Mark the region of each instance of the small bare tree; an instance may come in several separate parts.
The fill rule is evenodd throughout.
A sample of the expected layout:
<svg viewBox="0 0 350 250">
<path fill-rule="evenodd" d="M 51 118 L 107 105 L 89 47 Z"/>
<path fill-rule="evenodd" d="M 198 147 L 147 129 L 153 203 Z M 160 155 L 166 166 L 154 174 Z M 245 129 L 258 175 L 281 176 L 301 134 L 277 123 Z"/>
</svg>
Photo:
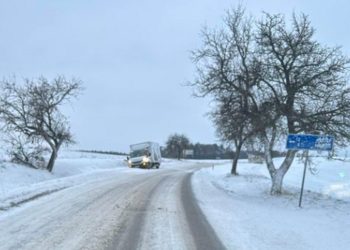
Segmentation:
<svg viewBox="0 0 350 250">
<path fill-rule="evenodd" d="M 254 135 L 255 131 L 251 124 L 251 120 L 248 114 L 245 110 L 244 104 L 241 96 L 235 95 L 229 96 L 223 96 L 217 100 L 217 108 L 209 114 L 212 119 L 216 128 L 217 133 L 221 140 L 228 143 L 234 143 L 235 149 L 235 153 L 234 158 L 232 163 L 231 174 L 234 175 L 238 175 L 237 170 L 237 166 L 241 150 L 246 141 Z"/>
<path fill-rule="evenodd" d="M 170 135 L 167 141 L 166 142 L 166 152 L 171 155 L 176 157 L 179 161 L 183 155 L 183 150 L 184 150 L 189 146 L 190 142 L 188 138 L 184 135 L 175 133 L 175 134 Z"/>
<path fill-rule="evenodd" d="M 81 81 L 74 79 L 67 81 L 64 77 L 60 76 L 50 81 L 43 77 L 36 80 L 32 80 L 26 79 L 23 85 L 18 84 L 14 81 L 4 80 L 1 86 L 2 94 L 0 98 L 0 115 L 5 125 L 6 130 L 13 133 L 18 133 L 25 136 L 29 140 L 44 141 L 51 148 L 51 155 L 46 168 L 51 173 L 60 148 L 64 143 L 68 144 L 73 142 L 72 135 L 70 132 L 69 124 L 66 118 L 60 111 L 60 106 L 72 98 L 77 96 L 81 89 Z"/>
<path fill-rule="evenodd" d="M 6 141 L 9 145 L 9 149 L 7 150 L 12 162 L 17 163 L 33 168 L 37 169 L 41 168 L 45 168 L 45 160 L 43 154 L 48 151 L 48 148 L 43 146 L 41 142 L 37 140 L 31 140 L 27 137 L 23 135 L 19 134 L 8 133 Z"/>
</svg>

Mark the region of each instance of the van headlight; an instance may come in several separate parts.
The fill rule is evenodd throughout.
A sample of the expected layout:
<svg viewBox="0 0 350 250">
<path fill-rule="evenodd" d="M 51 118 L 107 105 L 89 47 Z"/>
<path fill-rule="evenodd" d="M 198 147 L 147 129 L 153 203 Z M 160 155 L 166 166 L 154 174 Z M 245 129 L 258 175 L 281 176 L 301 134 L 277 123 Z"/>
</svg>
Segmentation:
<svg viewBox="0 0 350 250">
<path fill-rule="evenodd" d="M 148 163 L 150 160 L 148 157 L 144 156 L 142 160 L 144 163 Z"/>
</svg>

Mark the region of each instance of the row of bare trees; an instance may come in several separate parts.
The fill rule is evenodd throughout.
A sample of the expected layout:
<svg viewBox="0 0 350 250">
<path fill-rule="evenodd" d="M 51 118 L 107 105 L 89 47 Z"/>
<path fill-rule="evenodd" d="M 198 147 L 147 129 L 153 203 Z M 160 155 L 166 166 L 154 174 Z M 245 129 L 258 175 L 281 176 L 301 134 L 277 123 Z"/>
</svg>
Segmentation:
<svg viewBox="0 0 350 250">
<path fill-rule="evenodd" d="M 349 69 L 349 58 L 343 54 L 340 47 L 331 48 L 321 45 L 314 37 L 315 31 L 306 15 L 292 15 L 291 22 L 286 22 L 284 15 L 263 13 L 259 21 L 247 15 L 242 6 L 227 12 L 223 28 L 211 30 L 206 27 L 203 31 L 203 44 L 201 48 L 193 52 L 193 59 L 197 67 L 197 78 L 189 84 L 194 87 L 197 96 L 211 96 L 217 105 L 211 113 L 211 117 L 217 129 L 218 134 L 223 140 L 234 144 L 238 153 L 244 145 L 262 145 L 265 153 L 265 161 L 271 177 L 272 183 L 271 194 L 278 194 L 282 192 L 283 179 L 290 167 L 295 156 L 296 151 L 287 151 L 285 158 L 280 166 L 276 166 L 272 159 L 272 152 L 275 146 L 288 134 L 309 133 L 334 135 L 337 145 L 343 145 L 350 141 L 350 90 L 347 84 Z M 237 174 L 237 159 L 234 159 L 231 174 Z"/>
<path fill-rule="evenodd" d="M 62 105 L 68 102 L 79 94 L 81 90 L 81 82 L 76 79 L 66 80 L 64 76 L 59 76 L 50 81 L 43 77 L 32 80 L 26 79 L 21 83 L 17 83 L 16 79 L 4 80 L 0 83 L 0 122 L 5 134 L 6 141 L 10 147 L 9 152 L 13 161 L 35 168 L 46 168 L 50 173 L 53 169 L 59 151 L 62 145 L 73 143 L 73 140 L 67 117 L 62 114 L 61 109 Z M 49 159 L 45 160 L 44 154 L 49 151 Z"/>
</svg>

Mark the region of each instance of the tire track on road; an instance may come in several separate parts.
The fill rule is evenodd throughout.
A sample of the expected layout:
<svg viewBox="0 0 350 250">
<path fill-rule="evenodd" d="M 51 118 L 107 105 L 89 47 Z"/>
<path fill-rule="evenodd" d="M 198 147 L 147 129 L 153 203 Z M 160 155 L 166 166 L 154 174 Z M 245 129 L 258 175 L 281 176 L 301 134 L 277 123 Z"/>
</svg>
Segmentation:
<svg viewBox="0 0 350 250">
<path fill-rule="evenodd" d="M 144 182 L 140 185 L 137 186 L 137 189 L 129 203 L 124 209 L 124 213 L 122 222 L 120 223 L 119 228 L 116 232 L 114 237 L 109 247 L 105 248 L 108 250 L 113 250 L 117 249 L 130 250 L 138 249 L 138 247 L 141 242 L 141 234 L 144 229 L 144 224 L 147 213 L 151 212 L 150 205 L 154 194 L 156 189 L 160 187 L 169 177 L 169 174 L 165 175 L 157 175 L 151 178 L 146 182 Z M 160 179 L 156 181 L 153 179 Z"/>
<path fill-rule="evenodd" d="M 207 220 L 205 216 L 201 210 L 198 204 L 194 194 L 192 190 L 191 182 L 191 178 L 193 173 L 186 175 L 182 182 L 181 195 L 182 202 L 185 213 L 190 230 L 192 232 L 192 236 L 197 249 L 202 250 L 213 250 L 226 249 Z"/>
</svg>

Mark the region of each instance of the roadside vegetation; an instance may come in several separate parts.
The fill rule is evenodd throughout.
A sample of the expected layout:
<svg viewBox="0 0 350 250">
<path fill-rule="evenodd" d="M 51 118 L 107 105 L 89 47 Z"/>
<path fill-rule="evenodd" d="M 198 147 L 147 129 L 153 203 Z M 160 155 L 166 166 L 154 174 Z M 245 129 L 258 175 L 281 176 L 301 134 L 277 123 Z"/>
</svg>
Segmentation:
<svg viewBox="0 0 350 250">
<path fill-rule="evenodd" d="M 95 150 L 76 150 L 77 152 L 88 153 L 100 154 L 113 155 L 125 156 L 128 154 L 126 153 L 113 151 L 109 151 Z"/>
<path fill-rule="evenodd" d="M 192 52 L 192 58 L 197 68 L 196 78 L 189 85 L 194 88 L 196 97 L 210 96 L 215 106 L 210 113 L 219 137 L 224 141 L 235 145 L 236 152 L 240 152 L 244 148 L 258 148 L 263 152 L 266 165 L 272 181 L 271 194 L 282 194 L 283 178 L 288 171 L 296 155 L 296 151 L 288 150 L 281 164 L 277 167 L 273 160 L 272 153 L 275 147 L 279 148 L 284 144 L 287 134 L 325 134 L 333 136 L 337 145 L 342 147 L 350 141 L 350 89 L 348 85 L 349 59 L 342 51 L 340 47 L 329 47 L 318 42 L 315 37 L 315 31 L 307 15 L 294 13 L 288 18 L 281 14 L 274 14 L 264 13 L 258 17 L 249 16 L 241 6 L 227 12 L 223 22 L 222 28 L 212 29 L 205 27 L 202 31 L 202 47 Z M 237 175 L 237 153 L 233 160 L 231 175 Z"/>
<path fill-rule="evenodd" d="M 2 128 L 6 135 L 5 140 L 9 146 L 8 152 L 13 162 L 18 163 L 34 168 L 42 168 L 47 169 L 50 173 L 53 170 L 58 153 L 62 146 L 74 143 L 73 136 L 70 130 L 69 121 L 67 117 L 61 112 L 62 105 L 65 104 L 78 96 L 82 89 L 82 82 L 76 79 L 67 80 L 64 76 L 59 76 L 51 80 L 41 77 L 34 79 L 24 79 L 24 83 L 18 83 L 16 79 L 4 80 L 0 83 L 0 119 Z M 49 160 L 45 161 L 44 154 L 49 153 Z"/>
</svg>

